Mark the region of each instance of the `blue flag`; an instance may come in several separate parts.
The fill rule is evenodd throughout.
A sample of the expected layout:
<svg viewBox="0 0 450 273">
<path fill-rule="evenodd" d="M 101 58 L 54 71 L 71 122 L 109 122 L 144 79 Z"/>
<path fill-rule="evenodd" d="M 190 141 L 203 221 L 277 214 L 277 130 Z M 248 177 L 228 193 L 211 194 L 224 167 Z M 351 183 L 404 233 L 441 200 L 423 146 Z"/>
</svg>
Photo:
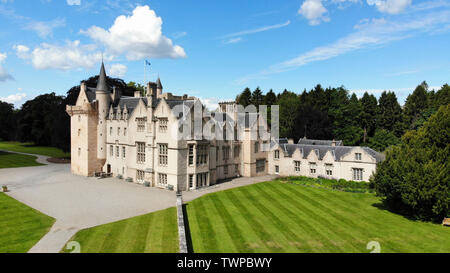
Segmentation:
<svg viewBox="0 0 450 273">
<path fill-rule="evenodd" d="M 149 61 L 145 60 L 145 64 L 150 66 L 151 64 Z"/>
</svg>

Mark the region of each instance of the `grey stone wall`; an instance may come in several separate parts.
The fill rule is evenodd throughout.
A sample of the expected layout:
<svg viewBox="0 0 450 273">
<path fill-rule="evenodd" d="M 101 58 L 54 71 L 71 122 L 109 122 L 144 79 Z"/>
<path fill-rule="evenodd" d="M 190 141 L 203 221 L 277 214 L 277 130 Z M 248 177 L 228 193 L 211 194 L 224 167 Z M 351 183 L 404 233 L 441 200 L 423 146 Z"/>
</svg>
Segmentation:
<svg viewBox="0 0 450 273">
<path fill-rule="evenodd" d="M 177 211 L 178 226 L 179 242 L 179 252 L 182 253 L 188 253 L 188 250 L 186 238 L 185 224 L 183 212 L 183 204 L 182 195 L 181 193 L 177 193 L 177 199 L 176 203 Z"/>
</svg>

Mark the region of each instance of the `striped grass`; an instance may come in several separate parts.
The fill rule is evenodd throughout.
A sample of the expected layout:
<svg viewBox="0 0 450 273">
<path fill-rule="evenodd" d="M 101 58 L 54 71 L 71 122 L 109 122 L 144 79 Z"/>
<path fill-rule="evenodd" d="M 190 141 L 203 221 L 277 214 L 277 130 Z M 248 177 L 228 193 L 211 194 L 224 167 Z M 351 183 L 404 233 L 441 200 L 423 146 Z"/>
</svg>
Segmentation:
<svg viewBox="0 0 450 273">
<path fill-rule="evenodd" d="M 37 157 L 35 156 L 19 154 L 9 153 L 1 151 L 0 152 L 0 169 L 3 168 L 16 168 L 21 167 L 38 166 L 45 165 L 40 163 L 36 162 Z"/>
<path fill-rule="evenodd" d="M 171 208 L 164 210 L 111 223 L 90 228 L 79 231 L 70 241 L 75 241 L 80 243 L 82 253 L 173 253 L 178 252 L 178 234 L 176 208 Z M 71 252 L 64 247 L 62 252 Z"/>
<path fill-rule="evenodd" d="M 261 252 L 301 252 L 340 253 L 366 253 L 371 251 L 366 248 L 370 241 L 380 242 L 381 252 L 399 252 L 403 253 L 416 252 L 450 252 L 450 229 L 437 224 L 413 221 L 383 209 L 379 200 L 375 195 L 368 193 L 351 193 L 271 181 L 209 194 L 188 203 L 187 209 L 194 252 L 238 252 L 242 253 Z"/>
<path fill-rule="evenodd" d="M 0 193 L 0 253 L 25 253 L 33 246 L 49 231 L 55 220 L 55 219 L 44 214 L 25 205 L 3 193 Z"/>
</svg>

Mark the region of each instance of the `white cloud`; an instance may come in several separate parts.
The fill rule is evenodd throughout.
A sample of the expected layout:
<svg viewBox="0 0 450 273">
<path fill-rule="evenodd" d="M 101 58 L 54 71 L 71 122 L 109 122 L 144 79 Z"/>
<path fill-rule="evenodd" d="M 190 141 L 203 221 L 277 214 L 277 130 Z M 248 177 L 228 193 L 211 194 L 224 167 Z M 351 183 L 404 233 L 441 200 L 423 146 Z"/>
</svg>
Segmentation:
<svg viewBox="0 0 450 273">
<path fill-rule="evenodd" d="M 308 20 L 310 25 L 317 25 L 321 23 L 321 21 L 323 21 L 327 22 L 330 20 L 328 16 L 326 16 L 327 12 L 328 12 L 326 8 L 322 5 L 322 0 L 305 0 L 298 11 L 299 12 L 297 13 L 302 15 Z"/>
<path fill-rule="evenodd" d="M 177 32 L 172 35 L 172 36 L 174 39 L 178 39 L 183 37 L 187 35 L 187 32 Z"/>
<path fill-rule="evenodd" d="M 124 77 L 127 71 L 127 66 L 126 66 L 122 64 L 112 64 L 109 68 L 108 76 L 120 78 Z"/>
<path fill-rule="evenodd" d="M 6 81 L 9 80 L 13 80 L 13 78 L 3 66 L 2 63 L 6 60 L 7 56 L 7 54 L 5 53 L 1 53 L 0 51 L 0 82 Z"/>
<path fill-rule="evenodd" d="M 219 106 L 218 102 L 219 103 L 221 101 L 232 101 L 232 99 L 227 100 L 225 99 L 220 99 L 216 97 L 214 98 L 202 98 L 200 97 L 199 99 L 205 107 L 211 111 L 215 111 Z"/>
<path fill-rule="evenodd" d="M 235 81 L 238 84 L 243 84 L 252 79 L 264 78 L 268 75 L 282 72 L 292 70 L 312 62 L 326 60 L 332 58 L 357 50 L 365 48 L 383 45 L 398 40 L 404 39 L 422 34 L 429 34 L 449 26 L 450 24 L 450 9 L 427 13 L 419 12 L 408 15 L 407 19 L 401 18 L 397 20 L 391 21 L 380 19 L 365 20 L 355 26 L 355 31 L 344 37 L 328 45 L 317 47 L 311 50 L 301 54 L 295 58 L 276 64 L 258 73 L 246 76 Z"/>
<path fill-rule="evenodd" d="M 71 6 L 76 5 L 81 5 L 81 0 L 66 0 L 67 4 Z"/>
<path fill-rule="evenodd" d="M 290 23 L 289 19 L 287 22 L 280 24 L 278 24 L 267 26 L 262 27 L 254 29 L 237 32 L 225 35 L 221 37 L 222 39 L 229 38 L 251 34 L 262 32 L 266 31 L 280 28 L 288 26 Z"/>
<path fill-rule="evenodd" d="M 226 41 L 223 42 L 226 44 L 231 44 L 238 43 L 242 41 L 242 38 L 238 37 L 236 38 L 232 38 Z"/>
<path fill-rule="evenodd" d="M 53 19 L 55 20 L 47 21 L 32 21 L 27 24 L 26 29 L 29 29 L 35 31 L 41 38 L 45 38 L 53 35 L 53 31 L 55 28 L 64 27 L 66 24 L 65 19 Z"/>
<path fill-rule="evenodd" d="M 50 69 L 68 70 L 80 68 L 92 68 L 100 62 L 102 58 L 101 52 L 95 51 L 96 47 L 92 45 L 80 45 L 80 41 L 76 40 L 77 41 L 68 41 L 63 46 L 44 43 L 37 47 L 30 53 L 30 49 L 27 47 L 22 45 L 18 45 L 14 47 L 19 58 L 26 59 L 30 59 L 34 67 L 39 70 Z M 111 60 L 111 57 L 106 58 Z"/>
<path fill-rule="evenodd" d="M 407 7 L 411 5 L 412 1 L 413 0 L 367 0 L 367 4 L 370 5 L 375 5 L 376 7 L 380 12 L 392 14 L 397 14 L 405 10 Z"/>
<path fill-rule="evenodd" d="M 16 54 L 19 58 L 24 59 L 29 58 L 30 54 L 29 52 L 30 50 L 27 46 L 23 45 L 14 45 L 13 48 L 16 52 Z"/>
<path fill-rule="evenodd" d="M 18 94 L 13 94 L 6 97 L 0 97 L 0 101 L 6 102 L 8 103 L 12 103 L 14 104 L 23 100 L 27 95 L 24 93 L 16 93 Z"/>
<path fill-rule="evenodd" d="M 137 6 L 133 11 L 132 16 L 126 16 L 122 15 L 117 17 L 113 25 L 107 30 L 97 26 L 93 26 L 87 30 L 81 32 L 106 46 L 108 52 L 115 55 L 125 54 L 128 60 L 137 60 L 147 58 L 181 58 L 186 57 L 186 53 L 182 47 L 173 44 L 171 40 L 162 34 L 162 19 L 152 10 L 147 6 Z"/>
</svg>

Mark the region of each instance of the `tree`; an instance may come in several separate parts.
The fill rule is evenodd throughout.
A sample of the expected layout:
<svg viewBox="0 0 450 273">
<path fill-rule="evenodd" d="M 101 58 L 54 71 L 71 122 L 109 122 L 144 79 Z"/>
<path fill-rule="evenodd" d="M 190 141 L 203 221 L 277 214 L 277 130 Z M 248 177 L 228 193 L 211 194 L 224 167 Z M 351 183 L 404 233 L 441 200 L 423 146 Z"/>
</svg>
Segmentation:
<svg viewBox="0 0 450 273">
<path fill-rule="evenodd" d="M 277 104 L 279 105 L 279 112 L 280 132 L 280 136 L 285 137 L 292 138 L 296 137 L 294 129 L 295 127 L 296 116 L 295 113 L 297 113 L 300 105 L 300 102 L 297 95 L 293 92 L 285 90 L 284 92 L 280 94 L 278 100 Z"/>
<path fill-rule="evenodd" d="M 256 109 L 259 109 L 259 105 L 262 105 L 264 100 L 264 96 L 263 96 L 262 92 L 258 86 L 253 92 L 251 96 L 251 102 L 254 106 L 255 104 Z"/>
<path fill-rule="evenodd" d="M 420 220 L 432 220 L 439 221 L 448 216 L 450 212 L 450 168 L 449 160 L 450 156 L 450 105 L 440 106 L 437 113 L 433 114 L 427 122 L 420 129 L 408 131 L 403 137 L 400 145 L 389 148 L 386 153 L 386 159 L 377 166 L 377 171 L 371 181 L 377 194 L 382 197 L 385 205 L 390 209 Z"/>
<path fill-rule="evenodd" d="M 268 106 L 269 108 L 272 105 L 276 104 L 277 98 L 275 94 L 271 88 L 270 90 L 264 97 L 264 104 Z"/>
<path fill-rule="evenodd" d="M 392 131 L 397 137 L 401 137 L 404 131 L 404 127 L 402 121 L 402 110 L 397 100 L 397 98 L 394 92 L 388 92 L 384 91 L 381 95 L 379 101 L 377 120 L 377 128 Z"/>
<path fill-rule="evenodd" d="M 404 111 L 404 117 L 405 127 L 413 130 L 418 120 L 423 119 L 423 115 L 426 111 L 428 107 L 428 86 L 426 82 L 422 82 L 407 98 L 405 102 Z"/>
<path fill-rule="evenodd" d="M 241 105 L 245 107 L 251 104 L 251 101 L 252 93 L 248 87 L 246 88 L 245 88 L 243 92 L 237 96 L 236 100 L 237 104 Z"/>
<path fill-rule="evenodd" d="M 396 145 L 400 143 L 400 139 L 393 134 L 393 133 L 383 129 L 380 129 L 375 132 L 374 136 L 370 138 L 368 145 L 371 148 L 379 152 L 383 152 L 384 151 L 390 146 Z"/>
<path fill-rule="evenodd" d="M 14 105 L 9 103 L 0 101 L 0 139 L 5 140 L 10 140 L 14 139 L 15 135 L 16 126 L 15 119 L 15 114 Z"/>
<path fill-rule="evenodd" d="M 362 106 L 355 93 L 353 93 L 347 103 L 342 105 L 337 111 L 338 115 L 334 123 L 335 128 L 333 131 L 334 137 L 341 140 L 347 145 L 359 145 L 363 138 L 364 132 L 360 126 L 361 122 Z"/>
<path fill-rule="evenodd" d="M 374 136 L 376 125 L 377 105 L 377 101 L 376 97 L 372 94 L 369 95 L 366 91 L 360 101 L 362 106 L 361 121 L 361 126 L 364 131 L 364 137 L 363 142 L 366 143 L 368 138 Z"/>
</svg>

